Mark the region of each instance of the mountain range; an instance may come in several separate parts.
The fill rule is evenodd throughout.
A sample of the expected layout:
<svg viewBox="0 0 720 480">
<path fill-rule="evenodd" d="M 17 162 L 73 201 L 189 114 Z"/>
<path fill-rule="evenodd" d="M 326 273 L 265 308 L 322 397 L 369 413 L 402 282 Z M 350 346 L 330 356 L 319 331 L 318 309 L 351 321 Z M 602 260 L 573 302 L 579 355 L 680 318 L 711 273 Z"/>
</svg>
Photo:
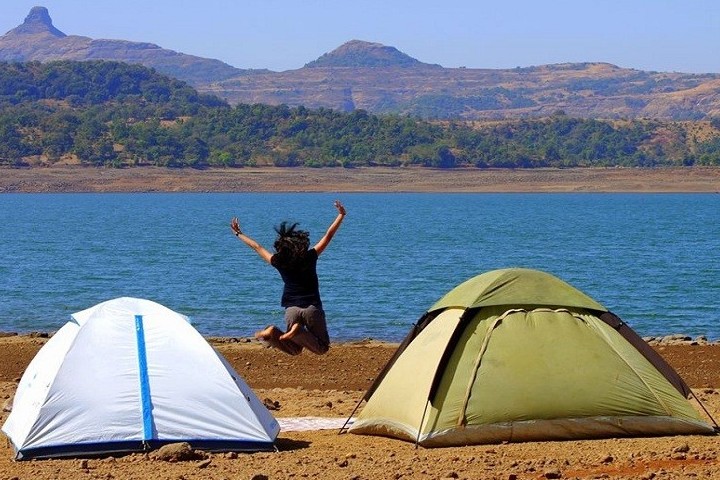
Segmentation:
<svg viewBox="0 0 720 480">
<path fill-rule="evenodd" d="M 342 111 L 361 109 L 374 113 L 399 113 L 426 118 L 474 120 L 543 117 L 560 111 L 575 117 L 612 119 L 639 118 L 674 120 L 699 120 L 720 116 L 720 74 L 693 74 L 674 72 L 653 72 L 624 68 L 606 63 L 568 63 L 508 69 L 447 68 L 422 62 L 403 53 L 394 47 L 360 40 L 352 40 L 308 63 L 299 69 L 278 72 L 266 70 L 236 68 L 221 61 L 184 54 L 149 43 L 101 39 L 66 34 L 55 27 L 46 7 L 33 7 L 23 23 L 0 37 L 0 61 L 16 62 L 66 60 L 110 60 L 141 64 L 162 73 L 187 82 L 200 92 L 215 94 L 232 104 L 243 103 L 283 104 L 313 108 L 325 107 Z"/>
</svg>

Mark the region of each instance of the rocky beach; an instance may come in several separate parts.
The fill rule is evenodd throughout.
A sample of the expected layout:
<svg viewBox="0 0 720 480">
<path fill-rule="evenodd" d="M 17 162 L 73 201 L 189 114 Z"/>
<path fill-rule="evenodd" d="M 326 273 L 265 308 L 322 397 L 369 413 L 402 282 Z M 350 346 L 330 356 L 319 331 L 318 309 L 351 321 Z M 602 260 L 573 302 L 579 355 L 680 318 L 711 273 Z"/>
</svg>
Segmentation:
<svg viewBox="0 0 720 480">
<path fill-rule="evenodd" d="M 46 460 L 15 462 L 9 441 L 4 442 L 0 455 L 0 479 L 143 479 L 297 479 L 301 478 L 336 479 L 558 479 L 665 479 L 720 478 L 720 443 L 717 436 L 684 436 L 520 443 L 427 449 L 395 439 L 339 433 L 337 429 L 281 431 L 277 441 L 277 452 L 211 454 L 189 450 L 164 457 L 155 453 L 80 459 Z M 318 417 L 339 420 L 349 416 L 367 388 L 398 345 L 368 340 L 337 344 L 324 357 L 307 354 L 291 357 L 246 338 L 208 338 L 210 342 L 247 382 L 276 418 Z M 714 418 L 720 417 L 720 344 L 699 339 L 669 337 L 649 342 L 680 374 L 692 388 L 695 395 Z M 0 398 L 4 403 L 1 421 L 7 417 L 14 391 L 27 364 L 47 340 L 46 334 L 7 335 L 0 339 Z"/>
</svg>

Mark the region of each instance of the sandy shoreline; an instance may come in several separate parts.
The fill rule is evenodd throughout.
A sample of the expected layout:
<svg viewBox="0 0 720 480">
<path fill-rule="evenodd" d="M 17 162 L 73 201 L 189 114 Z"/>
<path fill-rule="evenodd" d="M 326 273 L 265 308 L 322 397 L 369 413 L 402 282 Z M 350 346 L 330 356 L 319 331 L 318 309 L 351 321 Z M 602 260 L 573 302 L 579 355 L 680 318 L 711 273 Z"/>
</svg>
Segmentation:
<svg viewBox="0 0 720 480">
<path fill-rule="evenodd" d="M 56 460 L 17 462 L 11 461 L 12 451 L 6 441 L 0 452 L 0 478 L 12 479 L 51 478 L 64 479 L 87 478 L 125 479 L 135 478 L 186 479 L 268 478 L 273 479 L 315 478 L 330 479 L 434 479 L 451 478 L 484 479 L 604 478 L 613 479 L 652 479 L 720 478 L 720 442 L 716 436 L 689 436 L 525 443 L 433 449 L 415 449 L 412 444 L 392 439 L 338 433 L 334 430 L 280 432 L 277 453 L 212 454 L 203 460 L 172 463 L 152 459 L 142 454 L 84 460 Z M 334 344 L 326 356 L 305 354 L 292 358 L 247 339 L 209 338 L 210 343 L 229 361 L 262 400 L 279 407 L 271 412 L 277 419 L 305 416 L 346 418 L 380 369 L 395 350 L 395 344 L 371 341 L 363 341 Z M 720 344 L 694 344 L 683 342 L 653 345 L 683 377 L 715 418 L 720 417 Z M 31 335 L 0 336 L 0 398 L 8 405 L 22 372 L 46 339 Z M 2 411 L 3 422 L 8 412 Z"/>
<path fill-rule="evenodd" d="M 448 170 L 418 168 L 390 168 L 382 167 L 347 169 L 341 168 L 246 168 L 197 170 L 148 167 L 117 169 L 67 166 L 69 167 L 0 168 L 0 193 L 29 192 L 640 192 L 720 192 L 720 168 L 700 167 L 659 168 L 655 169 L 615 168 L 504 170 L 494 169 L 484 170 L 472 168 Z"/>
</svg>

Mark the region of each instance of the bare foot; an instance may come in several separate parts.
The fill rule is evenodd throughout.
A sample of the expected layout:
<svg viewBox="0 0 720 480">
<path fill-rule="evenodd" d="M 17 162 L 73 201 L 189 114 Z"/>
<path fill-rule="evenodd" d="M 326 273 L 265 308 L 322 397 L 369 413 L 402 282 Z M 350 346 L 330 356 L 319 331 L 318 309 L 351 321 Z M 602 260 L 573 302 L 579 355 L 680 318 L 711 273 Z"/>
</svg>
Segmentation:
<svg viewBox="0 0 720 480">
<path fill-rule="evenodd" d="M 297 333 L 301 327 L 301 323 L 294 323 L 288 331 L 279 337 L 280 340 L 291 340 Z"/>
<path fill-rule="evenodd" d="M 255 338 L 259 340 L 266 340 L 270 338 L 271 338 L 273 330 L 275 329 L 275 327 L 271 325 L 262 330 L 256 332 L 255 334 Z"/>
</svg>

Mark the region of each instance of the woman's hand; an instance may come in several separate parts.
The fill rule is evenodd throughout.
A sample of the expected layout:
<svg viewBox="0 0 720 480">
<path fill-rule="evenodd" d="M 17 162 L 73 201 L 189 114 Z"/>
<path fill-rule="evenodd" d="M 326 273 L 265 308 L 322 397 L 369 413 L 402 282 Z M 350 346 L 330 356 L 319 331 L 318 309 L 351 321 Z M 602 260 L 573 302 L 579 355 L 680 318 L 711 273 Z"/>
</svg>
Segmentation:
<svg viewBox="0 0 720 480">
<path fill-rule="evenodd" d="M 241 235 L 242 233 L 239 223 L 238 219 L 237 217 L 233 217 L 230 224 L 231 230 L 232 230 L 234 235 L 237 236 Z"/>
<path fill-rule="evenodd" d="M 243 233 L 240 227 L 237 217 L 233 217 L 230 223 L 231 230 L 235 236 L 249 247 L 255 251 L 260 257 L 268 263 L 271 263 L 272 254 L 251 238 Z"/>
<path fill-rule="evenodd" d="M 339 200 L 336 200 L 334 203 L 335 208 L 337 209 L 339 214 L 344 216 L 346 215 L 346 211 L 345 208 Z"/>
</svg>

